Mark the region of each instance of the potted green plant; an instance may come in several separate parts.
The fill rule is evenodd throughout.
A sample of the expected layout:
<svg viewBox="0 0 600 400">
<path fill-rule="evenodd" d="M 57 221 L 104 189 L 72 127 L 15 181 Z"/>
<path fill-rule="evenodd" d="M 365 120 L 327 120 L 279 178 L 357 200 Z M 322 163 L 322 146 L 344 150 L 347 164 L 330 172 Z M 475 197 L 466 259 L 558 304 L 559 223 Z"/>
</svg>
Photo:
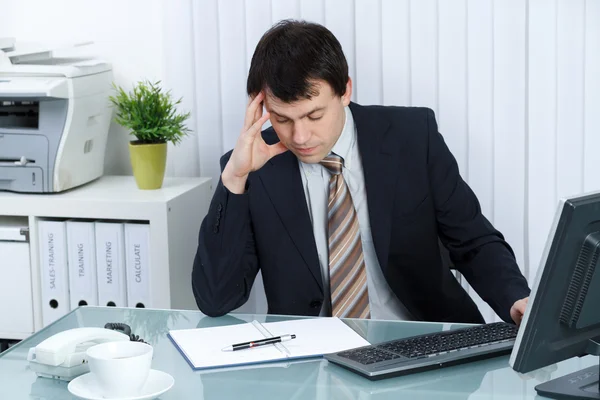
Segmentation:
<svg viewBox="0 0 600 400">
<path fill-rule="evenodd" d="M 136 139 L 129 142 L 130 158 L 134 176 L 139 189 L 151 190 L 162 187 L 166 165 L 167 143 L 170 142 L 176 145 L 189 133 L 189 129 L 185 126 L 185 121 L 190 117 L 190 113 L 177 113 L 177 106 L 181 103 L 181 99 L 174 101 L 171 96 L 170 91 L 164 92 L 160 85 L 160 81 L 153 83 L 146 80 L 137 83 L 131 92 L 126 92 L 123 88 L 112 84 L 117 93 L 109 99 L 116 109 L 115 121 L 120 125 L 126 128 Z"/>
</svg>

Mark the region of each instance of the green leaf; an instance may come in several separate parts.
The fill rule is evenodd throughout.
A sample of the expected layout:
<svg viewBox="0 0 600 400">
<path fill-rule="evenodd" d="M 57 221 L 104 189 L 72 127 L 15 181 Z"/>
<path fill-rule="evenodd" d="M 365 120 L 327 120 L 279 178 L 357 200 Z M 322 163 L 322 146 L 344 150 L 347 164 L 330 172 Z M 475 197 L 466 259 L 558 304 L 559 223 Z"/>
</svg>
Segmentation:
<svg viewBox="0 0 600 400">
<path fill-rule="evenodd" d="M 120 125 L 128 129 L 131 135 L 135 136 L 140 143 L 160 143 L 171 142 L 177 145 L 190 131 L 184 122 L 190 118 L 190 112 L 184 113 L 177 113 L 177 106 L 181 104 L 182 99 L 173 100 L 170 91 L 164 92 L 161 87 L 159 81 L 153 83 L 146 80 L 137 82 L 132 91 L 128 92 L 113 83 L 115 94 L 108 98 L 116 110 L 115 121 Z"/>
</svg>

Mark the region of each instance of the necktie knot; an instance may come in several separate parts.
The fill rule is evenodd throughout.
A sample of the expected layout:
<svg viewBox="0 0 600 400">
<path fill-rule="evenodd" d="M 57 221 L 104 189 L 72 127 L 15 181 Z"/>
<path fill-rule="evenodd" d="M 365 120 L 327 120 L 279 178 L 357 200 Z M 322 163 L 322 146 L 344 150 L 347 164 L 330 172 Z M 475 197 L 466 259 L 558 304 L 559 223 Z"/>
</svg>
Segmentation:
<svg viewBox="0 0 600 400">
<path fill-rule="evenodd" d="M 324 166 L 330 173 L 334 175 L 338 175 L 342 172 L 343 162 L 342 158 L 339 156 L 334 154 L 330 154 L 321 161 L 320 160 L 320 164 Z"/>
</svg>

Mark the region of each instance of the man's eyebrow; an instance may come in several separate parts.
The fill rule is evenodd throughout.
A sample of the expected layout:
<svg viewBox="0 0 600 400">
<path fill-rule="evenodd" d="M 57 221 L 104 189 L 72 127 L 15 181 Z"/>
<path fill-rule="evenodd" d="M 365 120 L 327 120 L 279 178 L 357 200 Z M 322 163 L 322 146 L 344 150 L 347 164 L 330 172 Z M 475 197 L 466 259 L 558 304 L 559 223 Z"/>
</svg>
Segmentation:
<svg viewBox="0 0 600 400">
<path fill-rule="evenodd" d="M 301 119 L 315 112 L 323 110 L 325 107 L 323 106 L 319 107 L 317 106 L 312 110 L 306 113 L 299 117 L 299 119 Z M 292 119 L 288 117 L 277 112 L 273 110 L 272 110 L 269 112 L 278 115 L 276 116 L 283 118 L 290 119 Z"/>
</svg>

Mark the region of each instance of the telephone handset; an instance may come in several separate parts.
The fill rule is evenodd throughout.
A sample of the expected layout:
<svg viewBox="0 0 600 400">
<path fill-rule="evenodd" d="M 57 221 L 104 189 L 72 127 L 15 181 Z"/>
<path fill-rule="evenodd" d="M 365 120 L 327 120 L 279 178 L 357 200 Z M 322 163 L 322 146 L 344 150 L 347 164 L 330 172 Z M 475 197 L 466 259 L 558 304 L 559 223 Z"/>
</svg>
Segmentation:
<svg viewBox="0 0 600 400">
<path fill-rule="evenodd" d="M 115 341 L 130 341 L 130 335 L 111 329 L 91 327 L 86 327 L 82 328 L 76 328 L 57 333 L 29 350 L 28 359 L 31 368 L 40 376 L 60 379 L 65 380 L 70 380 L 80 375 L 89 371 L 86 354 L 87 348 L 100 343 Z"/>
</svg>

